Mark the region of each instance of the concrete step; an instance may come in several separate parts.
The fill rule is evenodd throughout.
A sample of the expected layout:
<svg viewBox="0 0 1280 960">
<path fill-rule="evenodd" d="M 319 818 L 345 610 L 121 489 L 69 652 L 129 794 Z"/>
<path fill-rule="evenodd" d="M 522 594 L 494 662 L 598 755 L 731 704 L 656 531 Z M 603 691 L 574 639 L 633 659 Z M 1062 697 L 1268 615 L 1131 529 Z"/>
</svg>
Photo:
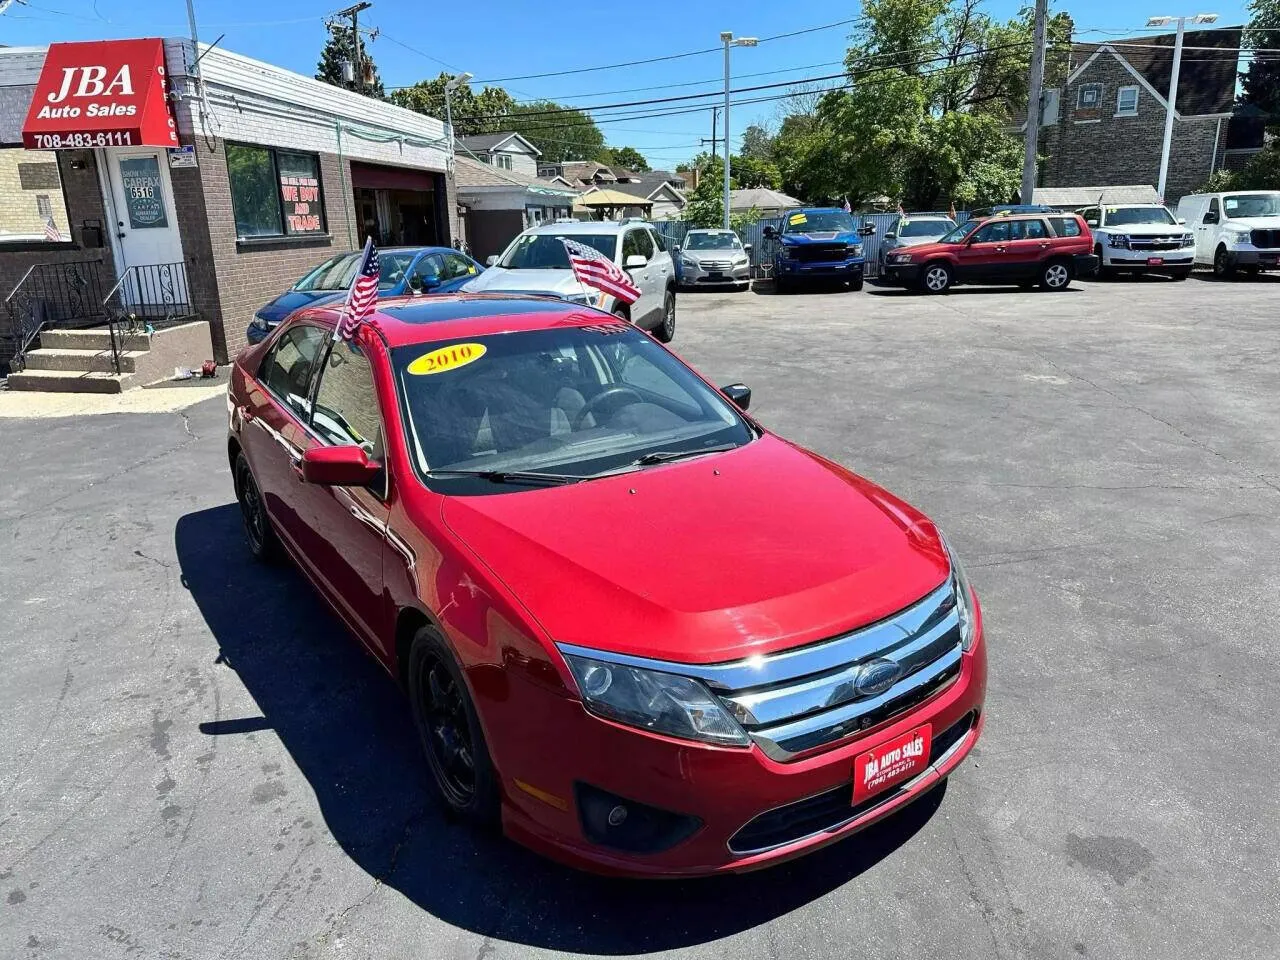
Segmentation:
<svg viewBox="0 0 1280 960">
<path fill-rule="evenodd" d="M 119 375 L 113 373 L 60 370 L 25 370 L 10 374 L 7 380 L 8 390 L 55 392 L 98 393 L 119 393 L 135 385 L 135 375 L 130 373 Z"/>
<path fill-rule="evenodd" d="M 48 348 L 43 347 L 25 354 L 25 368 L 29 370 L 45 370 L 116 373 L 111 350 Z M 147 351 L 124 351 L 120 358 L 122 373 L 135 373 L 138 358 L 146 356 Z"/>
<path fill-rule="evenodd" d="M 85 330 L 61 330 L 57 329 L 42 331 L 40 335 L 41 348 L 108 351 L 112 348 L 110 333 L 105 327 Z M 117 337 L 121 349 L 132 351 L 144 351 L 150 348 L 150 338 L 145 334 L 121 335 Z"/>
</svg>

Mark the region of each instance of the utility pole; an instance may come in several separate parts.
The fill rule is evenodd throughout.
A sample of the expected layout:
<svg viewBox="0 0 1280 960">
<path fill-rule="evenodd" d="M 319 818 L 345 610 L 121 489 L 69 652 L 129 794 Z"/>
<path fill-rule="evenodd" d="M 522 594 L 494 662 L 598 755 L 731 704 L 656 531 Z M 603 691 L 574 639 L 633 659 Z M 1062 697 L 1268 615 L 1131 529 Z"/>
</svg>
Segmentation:
<svg viewBox="0 0 1280 960">
<path fill-rule="evenodd" d="M 352 40 L 355 60 L 353 73 L 356 85 L 356 92 L 364 94 L 364 61 L 358 23 L 358 14 L 373 5 L 366 0 L 360 2 L 336 12 L 333 16 L 336 18 L 347 17 L 351 20 Z"/>
<path fill-rule="evenodd" d="M 1147 21 L 1147 26 L 1152 27 L 1165 26 L 1176 20 L 1176 35 L 1167 104 L 1158 187 L 1158 202 L 1164 204 L 1172 135 L 1176 109 L 1176 100 L 1184 35 L 1185 24 L 1188 19 L 1197 24 L 1213 24 L 1218 18 L 1218 14 L 1199 14 L 1191 17 L 1186 16 L 1174 18 L 1166 16 L 1152 17 Z"/>
<path fill-rule="evenodd" d="M 1046 52 L 1048 0 L 1036 0 L 1034 25 L 1032 57 L 1030 67 L 1029 90 L 1021 190 L 1021 203 L 1031 204 L 1037 177 L 1037 157 L 1039 132 L 1042 116 L 1043 82 Z"/>
<path fill-rule="evenodd" d="M 716 154 L 718 141 L 717 132 L 719 112 L 721 108 L 717 106 L 713 108 L 712 127 L 710 140 L 702 137 L 701 142 L 703 145 L 710 144 L 710 152 L 713 157 Z"/>
</svg>

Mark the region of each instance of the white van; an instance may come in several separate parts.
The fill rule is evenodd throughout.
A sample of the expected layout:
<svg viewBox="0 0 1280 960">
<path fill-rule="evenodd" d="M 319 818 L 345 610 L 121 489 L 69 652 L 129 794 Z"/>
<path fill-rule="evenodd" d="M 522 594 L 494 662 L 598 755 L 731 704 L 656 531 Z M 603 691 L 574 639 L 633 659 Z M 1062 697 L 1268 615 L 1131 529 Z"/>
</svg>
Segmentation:
<svg viewBox="0 0 1280 960">
<path fill-rule="evenodd" d="M 1177 215 L 1195 235 L 1195 263 L 1212 266 L 1216 276 L 1231 277 L 1239 267 L 1251 274 L 1280 267 L 1280 191 L 1230 191 L 1225 193 L 1193 194 L 1182 197 L 1178 204 Z"/>
</svg>

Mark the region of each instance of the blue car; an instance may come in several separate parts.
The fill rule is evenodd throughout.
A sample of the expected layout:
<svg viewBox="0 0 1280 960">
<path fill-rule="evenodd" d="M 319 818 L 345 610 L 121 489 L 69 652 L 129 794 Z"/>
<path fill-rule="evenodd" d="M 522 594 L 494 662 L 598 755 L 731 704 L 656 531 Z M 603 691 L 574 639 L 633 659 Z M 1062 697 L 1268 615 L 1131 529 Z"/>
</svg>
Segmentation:
<svg viewBox="0 0 1280 960">
<path fill-rule="evenodd" d="M 852 215 L 840 208 L 793 208 L 784 212 L 780 230 L 766 226 L 763 236 L 776 241 L 773 259 L 775 287 L 779 293 L 789 292 L 804 282 L 838 280 L 846 283 L 855 291 L 863 288 L 865 259 L 859 229 Z"/>
<path fill-rule="evenodd" d="M 390 247 L 378 249 L 381 270 L 379 297 L 392 297 L 411 293 L 453 293 L 486 268 L 470 257 L 450 247 Z M 360 256 L 358 251 L 336 255 L 317 266 L 287 291 L 257 311 L 246 332 L 247 343 L 255 344 L 265 339 L 278 324 L 297 309 L 344 296 L 352 281 Z"/>
</svg>

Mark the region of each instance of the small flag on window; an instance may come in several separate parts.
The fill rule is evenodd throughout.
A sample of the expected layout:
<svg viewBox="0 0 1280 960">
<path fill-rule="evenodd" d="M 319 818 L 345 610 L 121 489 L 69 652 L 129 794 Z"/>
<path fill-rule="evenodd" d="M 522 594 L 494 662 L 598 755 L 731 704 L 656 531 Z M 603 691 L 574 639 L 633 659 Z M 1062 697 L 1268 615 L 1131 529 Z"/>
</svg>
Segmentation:
<svg viewBox="0 0 1280 960">
<path fill-rule="evenodd" d="M 377 251 L 370 236 L 366 241 L 359 264 L 343 306 L 341 317 L 335 332 L 335 339 L 352 340 L 359 325 L 376 309 L 378 288 L 380 276 L 380 265 Z"/>
<path fill-rule="evenodd" d="M 627 304 L 633 303 L 640 297 L 640 291 L 625 272 L 610 259 L 592 247 L 570 239 L 561 237 L 561 241 L 565 247 L 573 273 L 579 282 L 604 292 Z"/>
<path fill-rule="evenodd" d="M 53 218 L 50 216 L 45 218 L 44 233 L 45 239 L 51 242 L 61 242 L 62 238 Z"/>
</svg>

